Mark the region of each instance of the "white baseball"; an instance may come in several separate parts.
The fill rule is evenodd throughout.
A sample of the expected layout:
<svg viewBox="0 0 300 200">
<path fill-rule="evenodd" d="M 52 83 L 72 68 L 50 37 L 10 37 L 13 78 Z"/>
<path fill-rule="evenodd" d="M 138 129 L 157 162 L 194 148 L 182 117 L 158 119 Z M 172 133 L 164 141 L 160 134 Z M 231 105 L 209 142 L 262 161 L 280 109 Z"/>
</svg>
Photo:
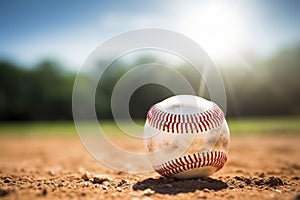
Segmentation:
<svg viewBox="0 0 300 200">
<path fill-rule="evenodd" d="M 208 176 L 222 168 L 227 160 L 229 142 L 230 138 L 229 129 L 222 110 L 214 103 L 197 96 L 187 95 L 177 95 L 169 98 L 152 106 L 148 113 L 144 129 L 144 143 L 149 156 L 149 159 L 152 164 L 155 171 L 164 176 L 171 176 L 177 178 L 191 178 L 204 177 Z"/>
</svg>

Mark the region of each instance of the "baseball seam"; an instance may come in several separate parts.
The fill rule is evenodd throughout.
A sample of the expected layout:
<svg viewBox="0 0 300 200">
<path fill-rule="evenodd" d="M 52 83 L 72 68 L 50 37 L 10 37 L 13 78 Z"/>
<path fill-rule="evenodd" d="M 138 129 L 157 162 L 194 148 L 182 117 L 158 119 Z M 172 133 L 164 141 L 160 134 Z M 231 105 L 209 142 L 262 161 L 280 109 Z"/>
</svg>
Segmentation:
<svg viewBox="0 0 300 200">
<path fill-rule="evenodd" d="M 175 114 L 165 112 L 160 109 L 155 105 L 149 110 L 147 115 L 148 123 L 153 127 L 159 130 L 175 133 L 192 133 L 196 132 L 197 133 L 207 131 L 221 125 L 224 119 L 224 115 L 222 111 L 218 106 L 214 105 L 212 109 L 205 111 L 201 113 L 187 115 Z"/>
<path fill-rule="evenodd" d="M 154 166 L 154 170 L 160 174 L 164 176 L 171 176 L 171 175 L 187 171 L 192 169 L 199 168 L 207 166 L 212 166 L 217 168 L 217 171 L 221 169 L 224 165 L 227 160 L 227 158 L 226 153 L 219 151 L 212 151 L 210 152 L 206 152 L 195 154 L 186 155 L 181 157 L 170 160 L 160 165 L 158 165 Z"/>
</svg>

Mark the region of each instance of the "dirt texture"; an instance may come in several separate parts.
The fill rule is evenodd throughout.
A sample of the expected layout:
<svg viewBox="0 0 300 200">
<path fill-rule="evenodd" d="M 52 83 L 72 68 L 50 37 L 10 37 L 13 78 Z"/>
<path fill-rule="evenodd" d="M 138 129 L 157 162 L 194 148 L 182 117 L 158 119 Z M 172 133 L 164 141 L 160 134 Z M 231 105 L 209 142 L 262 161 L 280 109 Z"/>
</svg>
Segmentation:
<svg viewBox="0 0 300 200">
<path fill-rule="evenodd" d="M 210 177 L 197 179 L 183 180 L 161 177 L 156 172 L 145 174 L 132 174 L 107 168 L 91 156 L 83 146 L 78 138 L 64 137 L 17 138 L 5 137 L 0 138 L 0 199 L 128 199 L 134 200 L 141 199 L 147 200 L 154 199 L 300 199 L 300 137 L 295 135 L 275 135 L 264 136 L 232 136 L 231 141 L 229 158 L 224 168 Z M 124 139 L 120 139 L 115 143 L 122 144 L 134 151 L 137 146 Z"/>
</svg>

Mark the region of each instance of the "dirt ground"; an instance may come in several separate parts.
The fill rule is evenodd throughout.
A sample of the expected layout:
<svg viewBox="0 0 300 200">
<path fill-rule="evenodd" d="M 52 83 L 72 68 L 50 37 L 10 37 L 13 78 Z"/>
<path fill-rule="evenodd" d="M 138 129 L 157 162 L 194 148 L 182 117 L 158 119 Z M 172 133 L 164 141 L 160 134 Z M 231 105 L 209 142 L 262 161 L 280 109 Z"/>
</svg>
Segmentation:
<svg viewBox="0 0 300 200">
<path fill-rule="evenodd" d="M 48 138 L 44 137 L 36 138 L 30 138 L 26 137 L 20 138 L 4 137 L 0 138 L 0 198 L 5 199 L 124 199 L 145 199 L 230 199 L 300 199 L 300 136 L 277 134 L 273 136 L 232 136 L 229 155 L 229 159 L 224 168 L 209 178 L 186 180 L 177 180 L 170 178 L 164 178 L 155 173 L 141 174 L 131 174 L 112 170 L 102 165 L 91 156 L 83 146 L 78 138 L 64 137 Z M 135 145 L 130 146 L 130 142 L 120 139 L 119 143 L 123 143 L 134 151 Z"/>
</svg>

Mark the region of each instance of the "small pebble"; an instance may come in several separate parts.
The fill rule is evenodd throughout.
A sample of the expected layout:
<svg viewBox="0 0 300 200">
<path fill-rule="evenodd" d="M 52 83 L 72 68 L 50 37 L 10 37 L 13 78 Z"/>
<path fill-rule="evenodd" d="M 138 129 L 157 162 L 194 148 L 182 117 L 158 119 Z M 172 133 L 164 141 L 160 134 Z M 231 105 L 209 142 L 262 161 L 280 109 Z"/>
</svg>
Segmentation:
<svg viewBox="0 0 300 200">
<path fill-rule="evenodd" d="M 260 178 L 264 178 L 265 176 L 265 174 L 263 172 L 258 175 Z"/>
<path fill-rule="evenodd" d="M 206 188 L 205 189 L 204 187 L 203 192 L 210 192 L 210 190 Z"/>
<path fill-rule="evenodd" d="M 4 183 L 10 183 L 11 181 L 11 179 L 9 178 L 5 178 L 4 181 Z"/>
<path fill-rule="evenodd" d="M 143 195 L 148 196 L 149 196 L 155 193 L 154 191 L 149 188 L 143 191 Z"/>
<path fill-rule="evenodd" d="M 102 186 L 103 191 L 104 190 L 107 190 L 109 188 L 106 186 Z"/>
<path fill-rule="evenodd" d="M 122 186 L 122 185 L 127 183 L 127 181 L 123 179 L 118 183 L 118 186 Z"/>
<path fill-rule="evenodd" d="M 87 171 L 85 171 L 83 175 L 80 177 L 85 181 L 89 181 L 92 177 L 92 175 Z"/>
<path fill-rule="evenodd" d="M 57 175 L 60 171 L 60 169 L 58 168 L 54 169 L 49 170 L 48 174 L 52 176 L 53 176 Z"/>
<path fill-rule="evenodd" d="M 102 185 L 106 186 L 110 186 L 110 182 L 107 181 L 103 181 Z M 120 185 L 119 184 L 119 186 L 120 186 Z"/>
<path fill-rule="evenodd" d="M 104 175 L 96 175 L 93 177 L 93 181 L 91 181 L 95 184 L 101 184 L 105 181 L 112 181 L 112 178 L 108 177 L 110 176 Z"/>
</svg>

